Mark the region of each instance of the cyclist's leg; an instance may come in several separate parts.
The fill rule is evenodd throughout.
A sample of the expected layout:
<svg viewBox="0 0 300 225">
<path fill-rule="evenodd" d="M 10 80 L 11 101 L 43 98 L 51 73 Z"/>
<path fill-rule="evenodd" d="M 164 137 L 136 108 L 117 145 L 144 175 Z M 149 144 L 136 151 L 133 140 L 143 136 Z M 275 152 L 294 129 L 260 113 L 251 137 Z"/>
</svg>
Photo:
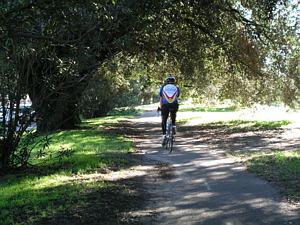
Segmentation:
<svg viewBox="0 0 300 225">
<path fill-rule="evenodd" d="M 162 123 L 161 123 L 163 135 L 167 134 L 166 133 L 166 124 L 169 114 L 169 109 L 165 104 L 163 107 L 162 105 L 161 113 L 162 119 Z"/>
<path fill-rule="evenodd" d="M 172 104 L 172 110 L 170 110 L 171 114 L 172 125 L 175 126 L 176 124 L 176 117 L 178 109 L 178 104 L 174 104 L 173 106 Z"/>
<path fill-rule="evenodd" d="M 172 106 L 172 110 L 170 110 L 171 117 L 173 129 L 174 134 L 176 134 L 176 117 L 178 109 L 178 104 Z"/>
</svg>

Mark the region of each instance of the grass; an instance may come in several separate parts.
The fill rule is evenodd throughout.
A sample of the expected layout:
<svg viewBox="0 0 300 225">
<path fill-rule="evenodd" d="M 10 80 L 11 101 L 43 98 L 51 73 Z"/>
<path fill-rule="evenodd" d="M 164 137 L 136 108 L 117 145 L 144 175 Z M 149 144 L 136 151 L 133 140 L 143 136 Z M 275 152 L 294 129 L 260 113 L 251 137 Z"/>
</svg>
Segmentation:
<svg viewBox="0 0 300 225">
<path fill-rule="evenodd" d="M 236 128 L 234 129 L 243 128 L 252 128 L 260 130 L 270 130 L 279 128 L 286 125 L 290 124 L 291 122 L 287 120 L 271 121 L 267 121 L 247 120 L 231 120 L 229 121 L 221 121 L 210 123 L 208 124 L 211 126 L 220 126 L 230 128 Z"/>
<path fill-rule="evenodd" d="M 195 116 L 195 117 L 186 118 L 182 119 L 178 119 L 177 121 L 179 124 L 183 124 L 182 125 L 187 123 L 196 119 L 200 119 L 200 117 L 199 116 Z"/>
<path fill-rule="evenodd" d="M 225 107 L 206 107 L 195 105 L 192 106 L 188 105 L 179 106 L 181 111 L 198 112 L 233 112 L 237 110 L 237 108 L 233 106 Z"/>
<path fill-rule="evenodd" d="M 273 152 L 266 152 L 230 153 L 230 155 L 238 158 L 243 161 L 249 170 L 254 173 L 273 183 L 279 187 L 283 195 L 289 200 L 295 202 L 300 202 L 300 151 L 275 151 Z M 224 127 L 228 129 L 240 130 L 243 129 L 250 131 L 253 130 L 271 130 L 278 129 L 283 126 L 290 124 L 291 122 L 287 120 L 273 121 L 253 121 L 234 120 L 230 121 L 225 121 L 213 123 L 209 123 L 208 125 L 214 127 Z"/>
<path fill-rule="evenodd" d="M 287 197 L 288 200 L 296 202 L 300 202 L 300 151 L 274 151 L 276 152 L 254 153 L 238 153 L 233 156 L 237 157 L 242 159 L 249 170 L 280 187 L 282 194 Z"/>
<path fill-rule="evenodd" d="M 56 132 L 49 135 L 50 139 L 50 146 L 42 157 L 37 158 L 33 158 L 29 161 L 36 166 L 32 168 L 15 174 L 10 174 L 0 178 L 0 225 L 17 224 L 57 224 L 66 215 L 77 222 L 81 220 L 83 224 L 99 215 L 100 211 L 104 213 L 102 220 L 111 220 L 114 218 L 112 223 L 117 223 L 116 214 L 110 215 L 115 210 L 122 211 L 131 206 L 130 201 L 135 201 L 137 196 L 131 195 L 127 187 L 117 182 L 112 182 L 104 181 L 99 174 L 106 169 L 117 170 L 132 166 L 132 162 L 128 162 L 128 154 L 134 150 L 131 141 L 124 137 L 111 132 L 106 132 L 104 128 L 115 125 L 119 121 L 125 117 L 112 116 L 111 117 L 86 120 L 79 129 L 67 131 Z M 95 215 L 91 215 L 95 209 L 100 210 Z M 71 224 L 75 221 L 65 221 L 64 224 Z M 35 149 L 33 155 L 37 155 L 39 149 Z M 112 200 L 117 197 L 116 201 L 121 204 L 117 204 Z M 91 202 L 98 204 L 98 207 L 92 205 Z M 81 178 L 89 174 L 90 178 Z M 122 198 L 127 203 L 122 205 Z"/>
<path fill-rule="evenodd" d="M 109 111 L 109 115 L 114 116 L 128 116 L 128 115 L 132 116 L 137 115 L 143 112 L 144 110 L 142 108 L 136 107 L 119 107 L 121 108 L 117 108 L 113 109 L 110 113 Z"/>
</svg>

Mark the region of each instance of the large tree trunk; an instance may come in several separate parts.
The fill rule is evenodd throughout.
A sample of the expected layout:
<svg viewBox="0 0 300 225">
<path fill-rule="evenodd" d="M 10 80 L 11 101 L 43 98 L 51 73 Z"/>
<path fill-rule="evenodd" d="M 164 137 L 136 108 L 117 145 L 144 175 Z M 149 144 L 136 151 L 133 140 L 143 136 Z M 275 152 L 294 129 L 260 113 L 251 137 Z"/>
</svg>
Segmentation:
<svg viewBox="0 0 300 225">
<path fill-rule="evenodd" d="M 99 66 L 108 56 L 107 52 L 104 52 L 98 56 L 93 56 L 89 59 L 82 61 L 79 60 L 78 64 L 70 65 L 66 66 L 67 70 L 62 72 L 60 63 L 50 57 L 46 57 L 49 52 L 40 52 L 40 53 L 24 59 L 26 61 L 28 60 L 31 65 L 24 72 L 28 77 L 28 92 L 33 104 L 33 108 L 36 112 L 37 124 L 37 130 L 42 133 L 62 129 L 71 129 L 80 123 L 78 104 L 85 88 L 92 77 L 92 75 Z M 56 53 L 61 57 L 76 57 L 73 55 L 68 56 L 68 49 L 64 52 L 56 49 Z"/>
<path fill-rule="evenodd" d="M 90 77 L 87 73 L 91 72 L 87 70 L 79 72 L 81 74 L 60 74 L 59 69 L 55 62 L 36 57 L 34 64 L 31 68 L 34 68 L 29 73 L 28 93 L 32 101 L 33 107 L 36 113 L 37 127 L 37 131 L 41 133 L 62 129 L 71 129 L 80 123 L 80 119 L 78 109 L 78 102 Z"/>
<path fill-rule="evenodd" d="M 59 96 L 51 101 L 41 104 L 36 108 L 37 114 L 37 130 L 42 133 L 62 129 L 73 129 L 76 125 L 80 123 L 79 115 L 77 109 L 77 105 L 75 101 L 71 100 L 65 99 L 65 95 L 64 97 Z M 35 101 L 37 100 L 39 99 L 35 99 Z"/>
<path fill-rule="evenodd" d="M 7 150 L 5 142 L 2 140 L 0 140 L 0 175 L 4 173 L 5 173 L 6 170 L 8 166 L 8 161 L 9 157 L 8 157 L 9 155 L 7 154 Z"/>
<path fill-rule="evenodd" d="M 7 171 L 10 167 L 10 159 L 13 152 L 15 151 L 16 147 L 13 136 L 12 137 L 11 135 L 6 138 L 0 140 L 0 174 L 3 174 L 7 172 Z"/>
<path fill-rule="evenodd" d="M 41 94 L 29 94 L 32 100 L 33 106 L 36 112 L 37 127 L 37 131 L 41 133 L 62 129 L 73 129 L 76 125 L 80 123 L 80 119 L 77 104 L 78 106 L 78 100 L 82 92 L 74 91 L 73 92 L 74 88 L 78 90 L 82 88 L 81 84 L 78 84 L 70 89 L 57 94 L 54 93 L 47 96 L 44 95 L 54 90 L 43 91 L 41 92 L 36 87 L 35 93 L 39 93 Z"/>
</svg>

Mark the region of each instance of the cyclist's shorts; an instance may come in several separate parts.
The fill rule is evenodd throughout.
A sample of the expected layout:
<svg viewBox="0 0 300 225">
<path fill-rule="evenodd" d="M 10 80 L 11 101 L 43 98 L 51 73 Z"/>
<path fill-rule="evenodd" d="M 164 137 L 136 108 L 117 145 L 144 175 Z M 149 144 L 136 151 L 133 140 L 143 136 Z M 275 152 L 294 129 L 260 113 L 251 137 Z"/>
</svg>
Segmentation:
<svg viewBox="0 0 300 225">
<path fill-rule="evenodd" d="M 168 110 L 177 112 L 179 107 L 179 104 L 175 103 L 170 103 L 172 104 L 166 104 L 162 105 L 162 110 Z"/>
</svg>

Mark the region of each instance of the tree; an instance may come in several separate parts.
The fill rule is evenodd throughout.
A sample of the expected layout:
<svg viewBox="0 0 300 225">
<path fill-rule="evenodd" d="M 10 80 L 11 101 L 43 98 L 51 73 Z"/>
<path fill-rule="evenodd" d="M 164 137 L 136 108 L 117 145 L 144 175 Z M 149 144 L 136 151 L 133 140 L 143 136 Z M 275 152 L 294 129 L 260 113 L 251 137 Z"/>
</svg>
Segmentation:
<svg viewBox="0 0 300 225">
<path fill-rule="evenodd" d="M 78 104 L 84 91 L 99 67 L 121 53 L 129 57 L 137 57 L 141 63 L 148 65 L 154 65 L 161 61 L 167 62 L 170 66 L 176 66 L 173 70 L 180 71 L 179 79 L 200 87 L 206 87 L 213 82 L 221 87 L 220 90 L 229 90 L 240 85 L 232 85 L 232 81 L 238 76 L 240 83 L 246 84 L 242 80 L 251 81 L 268 80 L 260 78 L 265 77 L 264 66 L 267 54 L 267 48 L 274 38 L 270 29 L 278 4 L 288 4 L 287 0 L 258 1 L 217 0 L 212 1 L 202 0 L 189 0 L 185 1 L 173 0 L 73 0 L 60 1 L 56 0 L 12 0 L 0 3 L 0 39 L 3 44 L 8 40 L 13 40 L 13 46 L 7 46 L 9 52 L 16 48 L 14 58 L 18 59 L 11 62 L 11 71 L 16 71 L 16 82 L 20 79 L 28 81 L 25 90 L 30 94 L 37 116 L 38 131 L 43 132 L 59 129 L 66 129 L 74 127 L 79 122 L 78 109 Z M 4 77 L 12 74 L 5 73 Z M 154 75 L 154 79 L 160 76 Z M 262 82 L 253 82 L 258 84 Z"/>
<path fill-rule="evenodd" d="M 28 88 L 36 109 L 38 120 L 38 130 L 45 131 L 73 127 L 78 120 L 77 105 L 80 95 L 93 75 L 93 71 L 100 65 L 122 51 L 134 55 L 142 55 L 153 61 L 166 56 L 172 61 L 177 61 L 187 78 L 191 77 L 198 65 L 204 65 L 203 59 L 218 56 L 228 61 L 229 65 L 233 63 L 238 64 L 237 68 L 255 74 L 259 71 L 259 67 L 261 60 L 259 53 L 260 43 L 264 41 L 267 31 L 265 19 L 270 19 L 277 3 L 284 1 L 263 1 L 262 5 L 254 1 L 200 1 L 152 1 L 148 0 L 138 1 L 121 0 L 117 1 L 78 1 L 70 0 L 62 2 L 56 0 L 52 1 L 11 1 L 7 3 L 2 3 L 2 38 L 11 37 L 17 40 L 16 44 L 26 49 L 34 49 L 34 53 L 24 57 L 28 65 L 22 73 L 28 76 L 32 84 Z M 253 15 L 253 20 L 245 17 L 248 9 Z M 62 108 L 62 101 L 68 106 Z M 253 50 L 252 45 L 258 46 Z"/>
<path fill-rule="evenodd" d="M 18 144 L 22 136 L 34 118 L 34 113 L 24 108 L 21 110 L 20 100 L 26 96 L 26 90 L 27 82 L 21 74 L 18 74 L 19 70 L 13 66 L 16 62 L 21 63 L 17 57 L 19 49 L 15 48 L 13 40 L 8 40 L 6 45 L 2 46 L 2 51 L 0 51 L 0 61 L 1 65 L 0 76 L 0 107 L 1 111 L 0 117 L 1 121 L 0 130 L 0 173 L 2 169 L 6 169 L 10 166 L 16 166 L 14 165 L 23 166 L 27 161 L 28 153 L 24 148 L 21 155 L 17 155 L 18 148 L 17 150 Z M 19 68 L 25 65 L 19 64 Z"/>
<path fill-rule="evenodd" d="M 97 117 L 105 115 L 116 107 L 127 107 L 139 105 L 151 101 L 157 93 L 152 89 L 153 85 L 151 78 L 155 71 L 148 72 L 148 66 L 141 63 L 135 58 L 131 58 L 120 54 L 112 60 L 105 63 L 101 66 L 90 81 L 82 96 L 80 103 L 79 101 L 80 114 L 86 118 Z M 159 99 L 157 95 L 155 99 Z M 142 72 L 143 76 L 140 75 Z"/>
</svg>

